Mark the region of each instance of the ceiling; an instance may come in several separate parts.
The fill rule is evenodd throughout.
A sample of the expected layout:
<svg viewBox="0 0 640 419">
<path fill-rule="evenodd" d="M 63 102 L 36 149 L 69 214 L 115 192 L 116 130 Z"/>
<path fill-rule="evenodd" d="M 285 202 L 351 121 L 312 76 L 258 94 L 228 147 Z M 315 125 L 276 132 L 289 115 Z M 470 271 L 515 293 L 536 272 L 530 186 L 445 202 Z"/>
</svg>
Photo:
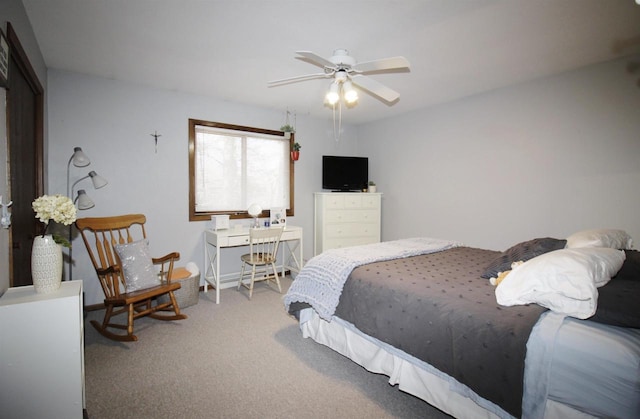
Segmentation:
<svg viewBox="0 0 640 419">
<path fill-rule="evenodd" d="M 295 58 L 295 51 L 306 50 L 329 59 L 334 49 L 345 48 L 359 62 L 401 55 L 411 62 L 410 71 L 370 76 L 400 93 L 400 100 L 391 106 L 361 92 L 358 106 L 343 110 L 343 121 L 356 125 L 405 113 L 413 110 L 619 57 L 640 53 L 640 5 L 633 0 L 344 0 L 225 0 L 22 0 L 48 67 L 213 97 L 234 102 L 330 119 L 333 113 L 322 101 L 330 80 L 314 80 L 267 88 L 267 81 L 320 72 L 319 68 Z"/>
</svg>

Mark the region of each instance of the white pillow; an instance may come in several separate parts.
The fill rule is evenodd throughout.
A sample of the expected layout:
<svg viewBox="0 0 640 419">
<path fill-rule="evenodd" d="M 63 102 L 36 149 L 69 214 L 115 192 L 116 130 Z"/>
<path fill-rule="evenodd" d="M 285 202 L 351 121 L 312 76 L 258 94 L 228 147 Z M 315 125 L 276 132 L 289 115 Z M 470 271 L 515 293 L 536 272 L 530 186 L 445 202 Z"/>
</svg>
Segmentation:
<svg viewBox="0 0 640 419">
<path fill-rule="evenodd" d="M 606 247 L 616 249 L 633 249 L 633 240 L 625 231 L 613 229 L 594 229 L 592 230 L 586 230 L 575 233 L 568 237 L 566 247 L 567 248 L 600 247 Z"/>
<path fill-rule="evenodd" d="M 620 269 L 626 257 L 624 251 L 608 248 L 590 248 L 564 249 L 553 251 L 534 258 L 513 269 L 495 289 L 498 304 L 507 306 L 535 303 L 562 314 L 582 319 L 590 317 L 596 312 L 598 293 L 597 288 L 606 284 Z"/>
<path fill-rule="evenodd" d="M 114 246 L 116 252 L 119 256 L 126 286 L 126 292 L 129 292 L 153 287 L 162 284 L 154 267 L 148 246 L 147 239 L 141 240 L 125 244 L 119 244 Z"/>
</svg>

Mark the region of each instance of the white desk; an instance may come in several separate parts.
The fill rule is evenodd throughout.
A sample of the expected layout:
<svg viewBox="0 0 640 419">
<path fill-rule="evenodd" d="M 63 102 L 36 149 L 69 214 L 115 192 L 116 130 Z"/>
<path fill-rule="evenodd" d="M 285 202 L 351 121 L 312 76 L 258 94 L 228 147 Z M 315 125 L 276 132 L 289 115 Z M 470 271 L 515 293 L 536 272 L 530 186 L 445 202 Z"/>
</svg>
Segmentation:
<svg viewBox="0 0 640 419">
<path fill-rule="evenodd" d="M 204 275 L 205 282 L 204 291 L 207 292 L 208 284 L 211 284 L 216 289 L 216 304 L 219 304 L 220 300 L 221 279 L 220 276 L 220 254 L 222 248 L 245 246 L 249 245 L 249 228 L 237 229 L 232 228 L 230 229 L 220 230 L 214 231 L 209 229 L 205 230 L 204 239 Z M 300 227 L 287 225 L 281 237 L 282 261 L 281 269 L 283 273 L 287 270 L 299 272 L 303 264 L 303 229 Z M 227 282 L 232 286 L 237 286 L 237 280 Z M 237 276 L 239 280 L 239 271 Z M 237 265 L 240 266 L 239 260 Z"/>
</svg>

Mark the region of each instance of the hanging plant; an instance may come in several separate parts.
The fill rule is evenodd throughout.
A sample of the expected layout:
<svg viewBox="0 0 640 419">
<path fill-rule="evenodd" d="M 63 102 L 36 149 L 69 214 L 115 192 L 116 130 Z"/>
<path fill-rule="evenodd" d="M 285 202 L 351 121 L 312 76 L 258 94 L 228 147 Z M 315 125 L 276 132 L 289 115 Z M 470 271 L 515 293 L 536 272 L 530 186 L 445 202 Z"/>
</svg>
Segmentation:
<svg viewBox="0 0 640 419">
<path fill-rule="evenodd" d="M 285 124 L 279 128 L 281 131 L 287 133 L 295 133 L 295 121 L 296 117 L 295 112 L 290 112 L 287 108 L 285 115 Z M 293 113 L 293 125 L 291 125 L 290 118 L 290 117 Z"/>
<path fill-rule="evenodd" d="M 292 145 L 291 150 L 291 157 L 293 161 L 297 161 L 299 158 L 300 150 L 301 146 L 298 142 L 294 142 Z"/>
</svg>

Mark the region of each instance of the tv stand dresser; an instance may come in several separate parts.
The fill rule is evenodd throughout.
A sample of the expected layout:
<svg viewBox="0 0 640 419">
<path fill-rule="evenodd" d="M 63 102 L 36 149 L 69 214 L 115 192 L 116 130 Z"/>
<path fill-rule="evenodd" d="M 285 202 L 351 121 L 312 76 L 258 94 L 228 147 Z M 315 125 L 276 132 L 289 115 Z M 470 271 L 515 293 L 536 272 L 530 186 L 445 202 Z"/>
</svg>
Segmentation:
<svg viewBox="0 0 640 419">
<path fill-rule="evenodd" d="M 344 192 L 346 193 L 316 192 L 314 196 L 315 205 L 314 220 L 314 255 L 317 255 L 329 249 L 381 242 L 381 193 Z"/>
</svg>

